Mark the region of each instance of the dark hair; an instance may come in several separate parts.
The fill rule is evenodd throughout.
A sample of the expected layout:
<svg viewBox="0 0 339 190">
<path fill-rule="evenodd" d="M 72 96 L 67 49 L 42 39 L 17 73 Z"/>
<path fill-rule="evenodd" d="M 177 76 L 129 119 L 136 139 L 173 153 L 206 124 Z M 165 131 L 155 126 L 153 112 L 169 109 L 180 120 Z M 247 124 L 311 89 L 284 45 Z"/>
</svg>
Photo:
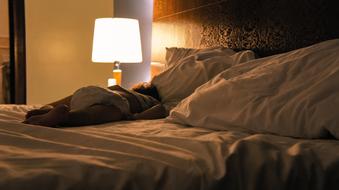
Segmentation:
<svg viewBox="0 0 339 190">
<path fill-rule="evenodd" d="M 158 100 L 159 101 L 161 101 L 161 99 L 158 92 L 156 88 L 153 84 L 144 82 L 142 83 L 137 84 L 132 87 L 132 90 L 141 94 L 147 95 L 152 97 Z"/>
</svg>

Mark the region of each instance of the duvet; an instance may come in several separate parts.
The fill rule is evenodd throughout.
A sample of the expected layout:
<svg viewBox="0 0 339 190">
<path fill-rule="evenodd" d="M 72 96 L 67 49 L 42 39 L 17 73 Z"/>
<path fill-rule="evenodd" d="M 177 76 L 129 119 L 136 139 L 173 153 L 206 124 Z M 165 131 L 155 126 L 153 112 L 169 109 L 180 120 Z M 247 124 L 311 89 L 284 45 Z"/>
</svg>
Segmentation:
<svg viewBox="0 0 339 190">
<path fill-rule="evenodd" d="M 170 123 L 165 120 L 141 121 L 110 123 L 101 125 L 58 129 L 21 124 L 25 111 L 33 107 L 27 106 L 0 106 L 0 189 L 24 189 L 56 189 L 60 190 L 69 189 L 145 189 L 149 190 L 156 189 L 180 190 L 197 189 L 322 189 L 339 189 L 339 142 L 335 140 L 307 140 L 264 134 L 254 134 L 242 129 L 219 131 Z"/>
</svg>

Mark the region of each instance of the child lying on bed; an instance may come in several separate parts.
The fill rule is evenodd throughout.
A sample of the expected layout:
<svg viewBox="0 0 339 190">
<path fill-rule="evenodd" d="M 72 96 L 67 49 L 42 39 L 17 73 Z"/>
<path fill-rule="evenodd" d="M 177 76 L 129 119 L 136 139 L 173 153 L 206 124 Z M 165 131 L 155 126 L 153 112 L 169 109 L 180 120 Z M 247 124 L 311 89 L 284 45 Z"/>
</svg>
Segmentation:
<svg viewBox="0 0 339 190">
<path fill-rule="evenodd" d="M 132 88 L 132 90 L 127 90 L 117 85 L 116 86 L 112 86 L 107 89 L 95 86 L 84 87 L 79 89 L 72 95 L 65 98 L 42 107 L 39 109 L 28 111 L 24 123 L 36 125 L 41 125 L 50 127 L 63 126 L 78 126 L 104 123 L 123 120 L 152 119 L 156 119 L 166 117 L 167 113 L 164 107 L 161 105 L 159 96 L 155 87 L 147 83 L 142 83 Z"/>
</svg>

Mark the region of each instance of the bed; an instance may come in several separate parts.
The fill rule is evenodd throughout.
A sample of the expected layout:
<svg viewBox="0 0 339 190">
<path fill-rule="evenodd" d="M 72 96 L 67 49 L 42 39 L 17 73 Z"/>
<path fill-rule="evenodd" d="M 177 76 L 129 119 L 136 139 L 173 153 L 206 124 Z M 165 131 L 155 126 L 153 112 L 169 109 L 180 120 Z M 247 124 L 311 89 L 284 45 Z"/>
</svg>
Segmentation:
<svg viewBox="0 0 339 190">
<path fill-rule="evenodd" d="M 190 128 L 160 120 L 111 123 L 103 125 L 64 129 L 56 129 L 37 126 L 28 126 L 21 124 L 25 111 L 30 108 L 26 106 L 7 106 L 1 106 L 1 126 L 0 135 L 1 149 L 0 164 L 1 170 L 0 189 L 143 189 L 311 189 L 337 189 L 339 160 L 339 143 L 335 140 L 312 140 L 300 139 L 264 134 L 253 134 L 242 130 L 222 131 L 216 131 L 199 128 Z"/>
<path fill-rule="evenodd" d="M 339 144 L 335 131 L 331 137 L 324 133 L 306 134 L 307 138 L 298 137 L 299 133 L 293 138 L 291 134 L 277 135 L 278 131 L 257 131 L 250 128 L 231 126 L 227 128 L 217 128 L 225 120 L 200 120 L 198 109 L 191 110 L 190 115 L 181 114 L 179 107 L 189 108 L 197 103 L 186 104 L 188 100 L 204 97 L 181 94 L 179 96 L 189 96 L 175 107 L 168 118 L 156 120 L 125 121 L 98 125 L 59 129 L 22 124 L 26 111 L 37 107 L 33 105 L 0 105 L 0 189 L 56 189 L 60 190 L 67 189 L 174 189 L 178 190 L 203 189 L 339 189 Z M 273 60 L 286 60 L 284 56 L 288 55 L 287 65 L 294 60 L 291 55 L 312 51 L 317 52 L 322 50 L 316 59 L 305 53 L 305 63 L 316 60 L 323 60 L 331 48 L 331 55 L 336 52 L 339 44 L 338 40 L 330 40 L 339 37 L 338 24 L 336 20 L 338 12 L 335 1 L 276 1 L 264 0 L 255 2 L 248 0 L 241 1 L 233 0 L 186 1 L 176 0 L 155 0 L 154 5 L 153 42 L 153 60 L 163 62 L 166 56 L 165 47 L 204 48 L 222 46 L 236 50 L 239 55 L 253 59 L 253 52 L 264 61 Z M 222 75 L 215 73 L 219 78 L 240 73 L 249 68 L 244 64 L 228 67 L 234 72 L 227 72 Z M 226 56 L 220 56 L 220 51 L 225 51 L 218 48 L 211 53 L 220 59 L 230 61 Z M 220 106 L 209 112 L 211 116 L 218 116 Z M 206 83 L 216 84 L 220 79 L 214 77 Z M 298 59 L 298 67 L 294 71 L 302 72 L 303 66 Z M 251 65 L 260 65 L 260 59 L 254 59 Z M 332 56 L 326 56 L 327 60 L 339 60 Z M 271 65 L 265 65 L 264 70 L 271 69 Z M 197 76 L 194 69 L 189 76 Z M 259 121 L 248 118 L 246 122 Z M 219 98 L 212 93 L 213 100 Z M 332 101 L 332 105 L 336 106 L 338 102 Z M 260 70 L 249 71 L 257 74 Z M 222 53 L 230 54 L 229 49 Z M 235 84 L 238 80 L 229 79 Z M 205 63 L 199 59 L 199 65 Z M 172 76 L 172 72 L 168 72 L 168 77 Z M 304 76 L 296 72 L 295 76 Z M 337 121 L 334 115 L 331 120 Z M 196 58 L 207 54 L 199 54 Z M 317 72 L 309 72 L 316 76 Z M 317 43 L 328 40 L 324 43 Z"/>
</svg>

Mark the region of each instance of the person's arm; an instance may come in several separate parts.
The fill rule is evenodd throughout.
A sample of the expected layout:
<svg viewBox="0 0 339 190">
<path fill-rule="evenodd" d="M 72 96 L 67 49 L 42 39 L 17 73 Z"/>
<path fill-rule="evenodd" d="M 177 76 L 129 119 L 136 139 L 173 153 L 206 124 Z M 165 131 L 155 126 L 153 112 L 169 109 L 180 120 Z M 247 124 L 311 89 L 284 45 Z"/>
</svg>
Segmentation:
<svg viewBox="0 0 339 190">
<path fill-rule="evenodd" d="M 133 115 L 133 119 L 137 120 L 148 119 L 158 119 L 163 118 L 168 116 L 168 114 L 166 110 L 162 105 L 163 104 L 158 104 L 140 113 L 137 113 Z"/>
<path fill-rule="evenodd" d="M 53 109 L 55 107 L 59 105 L 65 105 L 70 106 L 71 98 L 72 100 L 72 95 L 64 98 L 51 103 L 45 105 L 37 109 L 35 109 L 31 110 L 26 113 L 25 118 L 27 119 L 34 115 L 38 115 L 47 113 Z"/>
</svg>

